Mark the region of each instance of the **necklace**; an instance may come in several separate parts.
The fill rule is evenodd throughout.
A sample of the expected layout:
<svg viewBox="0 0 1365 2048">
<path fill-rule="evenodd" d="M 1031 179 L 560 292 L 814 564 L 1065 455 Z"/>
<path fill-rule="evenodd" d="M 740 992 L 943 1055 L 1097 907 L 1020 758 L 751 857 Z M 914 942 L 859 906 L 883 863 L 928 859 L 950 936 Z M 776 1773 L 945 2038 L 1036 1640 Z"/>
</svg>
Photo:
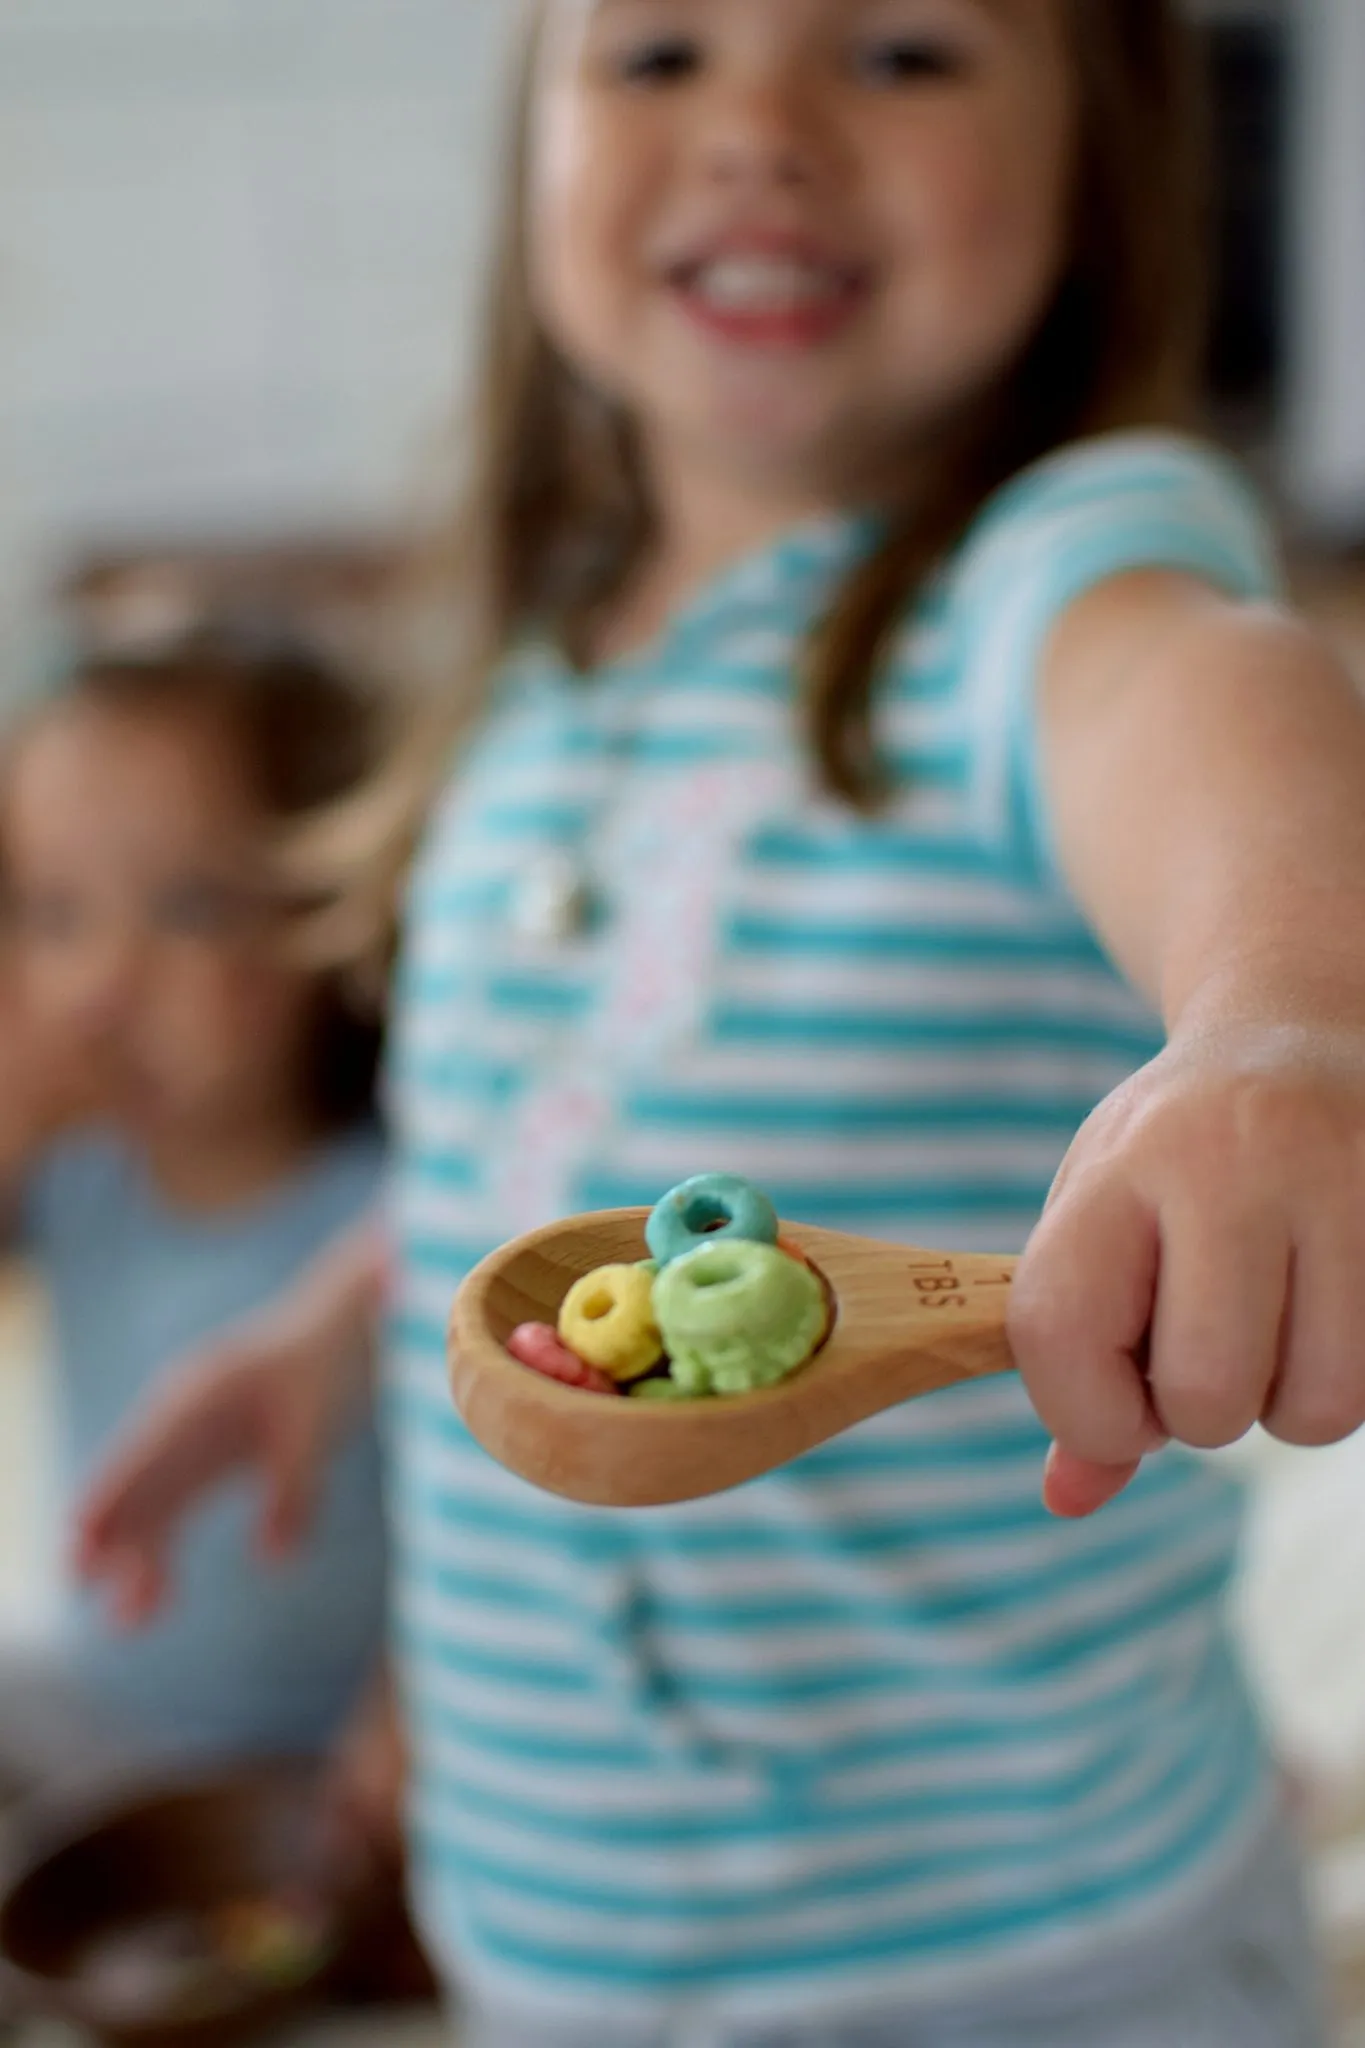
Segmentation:
<svg viewBox="0 0 1365 2048">
<path fill-rule="evenodd" d="M 585 935 L 600 919 L 604 904 L 584 852 L 557 848 L 539 853 L 527 862 L 513 889 L 509 915 L 510 928 L 522 940 L 560 946 Z"/>
</svg>

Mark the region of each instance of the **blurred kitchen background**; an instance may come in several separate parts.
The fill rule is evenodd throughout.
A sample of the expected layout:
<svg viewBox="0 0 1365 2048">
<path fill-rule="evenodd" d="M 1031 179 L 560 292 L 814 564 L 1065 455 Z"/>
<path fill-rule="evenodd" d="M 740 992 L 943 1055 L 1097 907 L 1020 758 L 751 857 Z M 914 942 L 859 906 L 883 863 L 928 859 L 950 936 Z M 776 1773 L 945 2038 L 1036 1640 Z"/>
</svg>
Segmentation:
<svg viewBox="0 0 1365 2048">
<path fill-rule="evenodd" d="M 60 591 L 94 620 L 132 605 L 174 607 L 190 584 L 266 595 L 318 614 L 331 631 L 364 636 L 390 547 L 419 499 L 434 449 L 451 445 L 456 390 L 477 287 L 513 0 L 0 0 L 0 696 L 20 693 L 61 660 Z M 1220 423 L 1253 463 L 1282 509 L 1301 591 L 1365 666 L 1365 0 L 1203 0 L 1199 8 L 1217 95 L 1221 293 L 1209 385 Z M 1344 2014 L 1356 1968 L 1365 1973 L 1365 1455 L 1356 1445 L 1312 1462 L 1253 1451 L 1262 1496 L 1244 1611 L 1271 1700 L 1321 1820 L 1320 1886 L 1342 1966 Z M 17 1277 L 0 1289 L 0 1629 L 39 1629 L 51 1599 L 57 1542 L 47 1511 L 40 1307 Z M 313 2039 L 400 2042 L 398 2025 L 370 2020 Z"/>
</svg>

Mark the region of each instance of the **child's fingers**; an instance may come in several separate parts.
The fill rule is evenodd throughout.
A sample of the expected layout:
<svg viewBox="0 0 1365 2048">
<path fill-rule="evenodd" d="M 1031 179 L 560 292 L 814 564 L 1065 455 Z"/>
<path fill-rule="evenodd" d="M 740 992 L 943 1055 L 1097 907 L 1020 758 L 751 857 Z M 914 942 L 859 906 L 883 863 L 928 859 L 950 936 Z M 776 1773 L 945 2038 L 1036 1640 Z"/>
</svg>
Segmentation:
<svg viewBox="0 0 1365 2048">
<path fill-rule="evenodd" d="M 1236 1191 L 1226 1191 L 1218 1198 L 1163 1208 L 1161 1261 L 1148 1364 L 1151 1400 L 1167 1434 L 1195 1448 L 1214 1449 L 1239 1441 L 1261 1416 L 1276 1376 L 1289 1275 L 1290 1246 L 1287 1222 L 1272 1206 L 1238 1208 Z"/>
<path fill-rule="evenodd" d="M 75 1556 L 77 1570 L 84 1576 L 100 1576 L 107 1570 L 109 1560 L 125 1549 L 160 1547 L 184 1512 L 197 1498 L 218 1460 L 210 1445 L 189 1447 L 182 1456 L 176 1448 L 152 1440 L 130 1444 L 100 1475 L 78 1510 Z"/>
<path fill-rule="evenodd" d="M 1347 1208 L 1316 1217 L 1314 1231 L 1304 1233 L 1295 1249 L 1281 1370 L 1264 1413 L 1265 1426 L 1279 1439 L 1308 1447 L 1341 1441 L 1365 1423 L 1365 1218 Z"/>
<path fill-rule="evenodd" d="M 184 1517 L 214 1485 L 250 1459 L 259 1424 L 249 1390 L 238 1386 L 233 1377 L 236 1354 L 211 1355 L 200 1369 L 156 1394 L 93 1481 L 77 1511 L 77 1566 L 98 1575 L 101 1556 L 125 1546 L 161 1547 Z"/>
<path fill-rule="evenodd" d="M 1141 1467 L 1138 1461 L 1116 1467 L 1097 1464 L 1079 1459 L 1060 1445 L 1054 1444 L 1049 1454 L 1044 1477 L 1043 1500 L 1049 1512 L 1061 1519 L 1079 1519 L 1092 1515 L 1122 1492 Z"/>
<path fill-rule="evenodd" d="M 1165 1440 L 1152 1411 L 1140 1360 L 1147 1333 L 1157 1278 L 1158 1238 L 1155 1218 L 1127 1184 L 1084 1172 L 1076 1175 L 1036 1229 L 1011 1289 L 1010 1336 L 1014 1355 L 1039 1416 L 1057 1441 L 1082 1462 L 1113 1469 L 1131 1465 Z"/>
<path fill-rule="evenodd" d="M 153 1622 L 166 1604 L 169 1591 L 169 1575 L 163 1558 L 149 1553 L 125 1553 L 115 1564 L 111 1573 L 112 1587 L 111 1610 L 116 1626 L 126 1633 L 136 1633 Z"/>
<path fill-rule="evenodd" d="M 277 1417 L 266 1449 L 264 1506 L 260 1528 L 261 1549 L 268 1558 L 281 1559 L 292 1553 L 306 1539 L 315 1515 L 323 1461 L 322 1420 L 309 1403 L 294 1404 Z"/>
</svg>

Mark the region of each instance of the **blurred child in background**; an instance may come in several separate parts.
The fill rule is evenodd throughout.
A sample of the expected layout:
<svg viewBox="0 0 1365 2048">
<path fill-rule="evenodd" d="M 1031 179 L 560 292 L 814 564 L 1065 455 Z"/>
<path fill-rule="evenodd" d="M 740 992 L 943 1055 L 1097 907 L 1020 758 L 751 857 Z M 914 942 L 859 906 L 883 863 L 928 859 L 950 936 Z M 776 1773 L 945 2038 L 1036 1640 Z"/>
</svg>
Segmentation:
<svg viewBox="0 0 1365 2048">
<path fill-rule="evenodd" d="M 373 1102 L 378 1028 L 351 1009 L 334 979 L 293 963 L 283 942 L 284 910 L 271 879 L 274 842 L 289 820 L 349 788 L 371 763 L 377 730 L 373 705 L 309 655 L 282 642 L 206 626 L 152 657 L 93 658 L 12 734 L 0 784 L 0 856 L 4 877 L 3 1005 L 0 1009 L 0 1171 L 19 1230 L 51 1294 L 59 1382 L 61 1479 L 67 1501 L 77 1496 L 148 1391 L 247 1319 L 343 1233 L 360 1233 L 376 1202 L 383 1155 Z M 306 1544 L 270 1573 L 261 1553 L 288 1547 L 299 1504 L 243 1487 L 197 1515 L 176 1554 L 174 1595 L 149 1629 L 131 1637 L 73 1592 L 52 1661 L 0 1673 L 0 1768 L 22 1784 L 98 1759 L 152 1761 L 320 1751 L 338 1737 L 380 1660 L 386 1568 L 377 1443 L 358 1391 Z M 327 1333 L 337 1373 L 362 1387 L 369 1336 L 365 1320 Z"/>
</svg>

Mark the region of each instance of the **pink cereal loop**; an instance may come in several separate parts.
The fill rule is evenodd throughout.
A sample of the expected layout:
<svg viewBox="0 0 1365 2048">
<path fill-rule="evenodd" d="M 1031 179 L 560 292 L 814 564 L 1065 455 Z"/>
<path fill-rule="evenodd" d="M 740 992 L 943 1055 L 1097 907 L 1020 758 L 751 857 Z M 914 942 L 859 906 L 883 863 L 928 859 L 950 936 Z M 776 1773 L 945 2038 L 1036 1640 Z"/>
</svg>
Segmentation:
<svg viewBox="0 0 1365 2048">
<path fill-rule="evenodd" d="M 518 1326 L 507 1340 L 506 1349 L 516 1361 L 550 1380 L 595 1394 L 619 1397 L 619 1388 L 609 1377 L 581 1359 L 562 1342 L 556 1330 L 545 1324 L 530 1322 Z"/>
</svg>

